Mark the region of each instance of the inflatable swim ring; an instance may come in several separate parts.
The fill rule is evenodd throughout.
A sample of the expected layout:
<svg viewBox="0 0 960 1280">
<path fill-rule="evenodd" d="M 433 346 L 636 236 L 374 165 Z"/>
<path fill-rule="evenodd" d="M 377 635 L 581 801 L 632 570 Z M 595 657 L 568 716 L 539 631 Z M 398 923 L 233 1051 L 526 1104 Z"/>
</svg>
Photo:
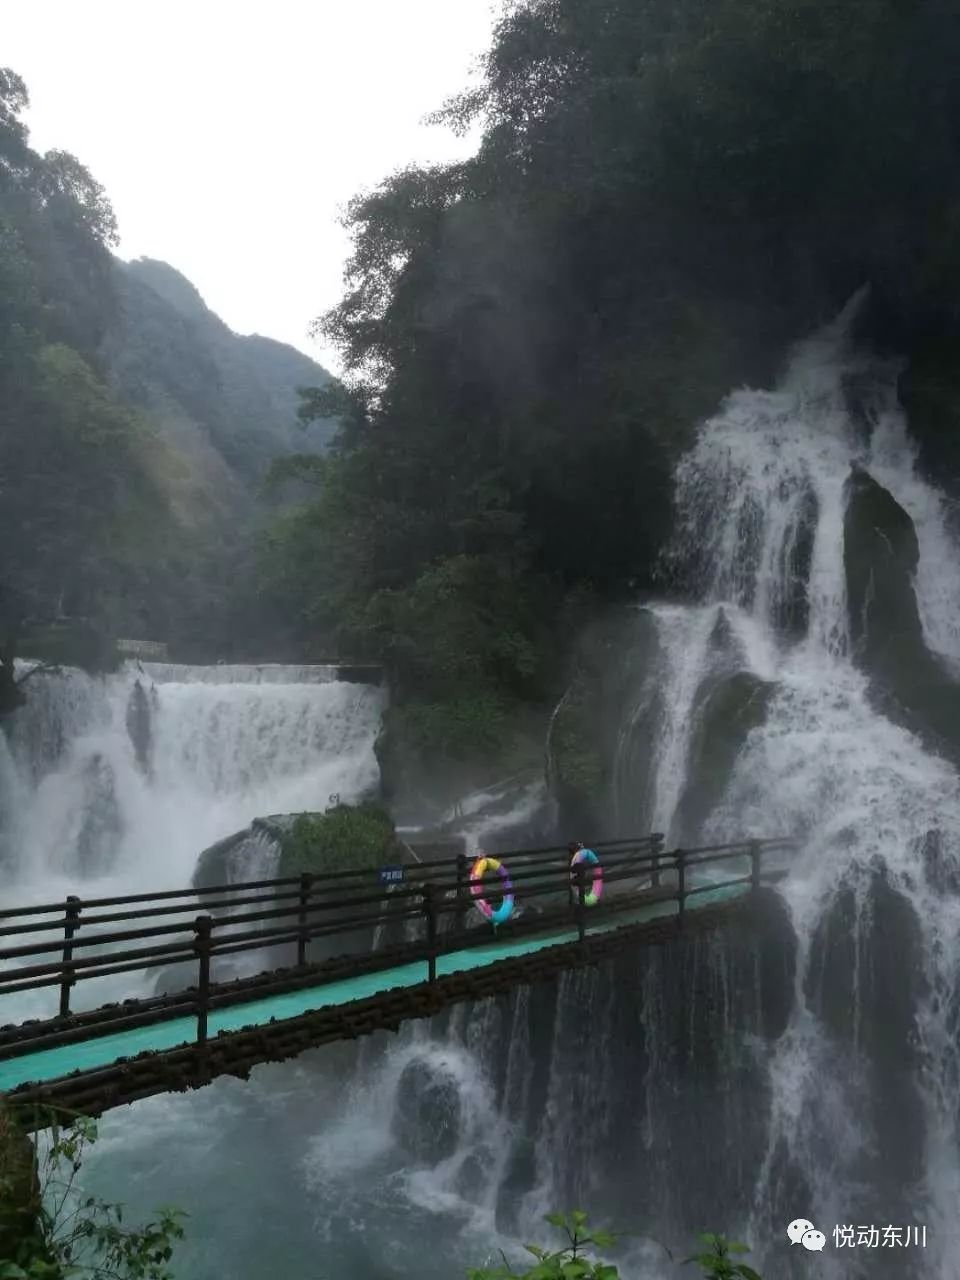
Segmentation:
<svg viewBox="0 0 960 1280">
<path fill-rule="evenodd" d="M 591 886 L 584 899 L 585 905 L 590 906 L 596 905 L 599 901 L 602 893 L 603 878 L 601 865 L 595 852 L 585 848 L 579 848 L 571 860 L 571 872 L 577 865 L 582 863 L 593 867 Z"/>
<path fill-rule="evenodd" d="M 512 892 L 513 887 L 506 868 L 498 859 L 490 856 L 482 855 L 474 863 L 470 871 L 471 892 L 475 899 L 475 904 L 484 917 L 496 925 L 505 922 L 514 910 L 514 896 Z M 483 895 L 482 877 L 489 871 L 497 871 L 502 882 L 503 900 L 495 911 Z"/>
</svg>

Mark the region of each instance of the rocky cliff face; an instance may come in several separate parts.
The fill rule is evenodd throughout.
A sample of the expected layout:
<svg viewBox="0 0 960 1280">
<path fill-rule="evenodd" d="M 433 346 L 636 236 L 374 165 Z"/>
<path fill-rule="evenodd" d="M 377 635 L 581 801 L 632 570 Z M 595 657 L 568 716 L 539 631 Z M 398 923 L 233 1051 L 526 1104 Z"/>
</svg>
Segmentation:
<svg viewBox="0 0 960 1280">
<path fill-rule="evenodd" d="M 890 494 L 865 469 L 853 468 L 848 483 L 848 498 L 844 528 L 844 563 L 854 660 L 872 679 L 872 700 L 883 712 L 920 735 L 934 749 L 960 763 L 960 686 L 925 643 L 914 584 L 919 554 L 917 535 L 912 519 Z"/>
</svg>

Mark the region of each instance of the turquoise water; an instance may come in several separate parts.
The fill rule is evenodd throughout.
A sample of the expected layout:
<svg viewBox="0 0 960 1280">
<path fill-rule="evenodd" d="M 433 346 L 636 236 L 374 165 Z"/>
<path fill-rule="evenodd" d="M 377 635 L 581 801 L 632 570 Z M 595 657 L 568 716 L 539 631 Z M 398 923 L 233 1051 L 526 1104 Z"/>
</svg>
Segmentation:
<svg viewBox="0 0 960 1280">
<path fill-rule="evenodd" d="M 77 1070 L 91 1070 L 146 1051 L 168 1050 L 195 1042 L 196 1018 L 192 1016 L 112 1034 L 78 1044 L 41 1051 L 0 1064 L 0 1093 L 20 1085 L 59 1078 Z M 305 1013 L 370 997 L 380 992 L 416 985 L 426 980 L 426 962 L 417 962 L 312 988 L 254 1000 L 209 1014 L 208 1031 L 210 1036 L 276 1020 L 290 1019 Z M 489 945 L 437 958 L 438 977 L 483 967 L 496 962 L 576 940 L 578 932 L 574 929 L 507 943 Z M 626 911 L 588 929 L 592 934 L 676 913 L 677 903 L 669 899 L 631 912 Z M 699 893 L 687 910 L 742 895 L 749 886 L 741 885 Z"/>
</svg>

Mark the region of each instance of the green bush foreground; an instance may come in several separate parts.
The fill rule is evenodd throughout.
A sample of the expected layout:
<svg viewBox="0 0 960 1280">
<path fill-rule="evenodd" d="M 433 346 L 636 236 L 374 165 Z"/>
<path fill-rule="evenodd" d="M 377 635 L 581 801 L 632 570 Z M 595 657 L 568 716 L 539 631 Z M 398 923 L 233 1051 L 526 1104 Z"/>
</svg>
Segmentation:
<svg viewBox="0 0 960 1280">
<path fill-rule="evenodd" d="M 515 1271 L 504 1257 L 502 1266 L 491 1269 L 469 1269 L 468 1280 L 620 1280 L 617 1266 L 589 1256 L 588 1250 L 609 1248 L 616 1243 L 617 1236 L 607 1231 L 589 1228 L 587 1215 L 580 1209 L 567 1214 L 549 1214 L 545 1220 L 566 1236 L 566 1243 L 558 1250 L 552 1252 L 536 1245 L 523 1246 L 536 1261 L 531 1268 L 522 1272 Z M 712 1280 L 761 1280 L 759 1274 L 747 1264 L 735 1260 L 737 1256 L 749 1252 L 748 1247 L 712 1233 L 701 1233 L 701 1251 L 683 1260 L 684 1265 L 692 1263 L 699 1265 L 702 1274 Z M 668 1257 L 673 1261 L 671 1252 L 661 1245 Z"/>
</svg>

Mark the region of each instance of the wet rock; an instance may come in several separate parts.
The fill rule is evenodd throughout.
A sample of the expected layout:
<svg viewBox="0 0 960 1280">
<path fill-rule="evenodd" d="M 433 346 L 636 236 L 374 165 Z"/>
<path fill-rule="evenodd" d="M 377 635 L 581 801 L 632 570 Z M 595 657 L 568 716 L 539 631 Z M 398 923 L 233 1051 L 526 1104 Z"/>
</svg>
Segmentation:
<svg viewBox="0 0 960 1280">
<path fill-rule="evenodd" d="M 922 633 L 913 584 L 919 557 L 918 541 L 912 520 L 890 493 L 861 468 L 853 467 L 847 482 L 848 492 L 844 532 L 844 560 L 849 596 L 851 635 L 857 655 L 870 665 L 885 664 L 904 646 L 922 645 Z"/>
<path fill-rule="evenodd" d="M 112 866 L 122 828 L 121 818 L 115 792 L 115 779 L 113 769 L 107 760 L 98 753 L 89 760 L 83 772 L 83 821 L 77 836 L 76 853 L 78 868 L 84 876 L 95 876 L 107 872 Z"/>
<path fill-rule="evenodd" d="M 871 1172 L 874 1179 L 886 1177 L 885 1170 L 894 1168 L 902 1186 L 922 1174 L 924 1115 L 916 1084 L 919 1063 L 914 1013 L 925 997 L 922 929 L 909 900 L 891 883 L 883 866 L 870 870 L 868 883 L 855 890 L 850 884 L 839 891 L 814 936 L 805 988 L 807 1000 L 838 1042 L 867 1073 L 866 1098 L 872 1100 L 872 1122 L 876 1135 L 877 1168 Z"/>
<path fill-rule="evenodd" d="M 691 737 L 686 775 L 689 780 L 680 801 L 678 816 L 681 843 L 690 843 L 695 840 L 706 819 L 723 796 L 749 731 L 763 723 L 775 685 L 747 671 L 740 671 L 730 675 L 711 676 L 702 682 L 694 701 L 696 726 Z"/>
<path fill-rule="evenodd" d="M 496 1222 L 498 1229 L 506 1232 L 515 1231 L 519 1225 L 520 1207 L 524 1197 L 530 1194 L 537 1186 L 537 1164 L 535 1143 L 527 1137 L 520 1136 L 512 1145 L 503 1176 L 497 1192 L 496 1213 Z"/>
<path fill-rule="evenodd" d="M 815 535 L 819 517 L 818 500 L 812 488 L 804 494 L 799 524 L 794 540 L 785 554 L 784 575 L 784 590 L 777 600 L 773 612 L 773 622 L 778 631 L 793 640 L 801 640 L 807 633 L 809 622 L 809 582 Z"/>
<path fill-rule="evenodd" d="M 589 630 L 579 645 L 570 685 L 554 717 L 549 736 L 549 783 L 558 805 L 560 830 L 591 840 L 646 832 L 653 801 L 650 776 L 655 746 L 655 726 L 662 710 L 659 697 L 657 624 L 650 611 L 633 609 L 612 616 Z"/>
<path fill-rule="evenodd" d="M 913 582 L 920 550 L 912 520 L 888 492 L 864 470 L 854 467 L 848 482 L 848 499 L 844 530 L 844 559 L 854 660 L 872 679 L 871 697 L 878 710 L 922 737 L 930 747 L 960 764 L 960 687 L 925 645 Z"/>
<path fill-rule="evenodd" d="M 151 707 L 150 700 L 141 683 L 137 679 L 129 697 L 126 714 L 126 727 L 139 766 L 146 775 L 150 773 L 152 742 Z"/>
<path fill-rule="evenodd" d="M 248 881 L 278 877 L 281 837 L 292 824 L 297 815 L 280 815 L 256 820 L 249 827 L 222 839 L 200 853 L 192 880 L 193 888 L 205 889 Z"/>
<path fill-rule="evenodd" d="M 423 1058 L 415 1058 L 404 1069 L 398 1082 L 392 1125 L 393 1138 L 411 1156 L 419 1162 L 434 1165 L 454 1154 L 459 1142 L 462 1106 L 457 1081 L 448 1070 Z"/>
<path fill-rule="evenodd" d="M 955 896 L 960 895 L 960 863 L 955 856 L 945 849 L 943 834 L 940 830 L 932 829 L 926 833 L 920 847 L 920 852 L 925 878 L 930 887 L 938 894 Z"/>
</svg>

